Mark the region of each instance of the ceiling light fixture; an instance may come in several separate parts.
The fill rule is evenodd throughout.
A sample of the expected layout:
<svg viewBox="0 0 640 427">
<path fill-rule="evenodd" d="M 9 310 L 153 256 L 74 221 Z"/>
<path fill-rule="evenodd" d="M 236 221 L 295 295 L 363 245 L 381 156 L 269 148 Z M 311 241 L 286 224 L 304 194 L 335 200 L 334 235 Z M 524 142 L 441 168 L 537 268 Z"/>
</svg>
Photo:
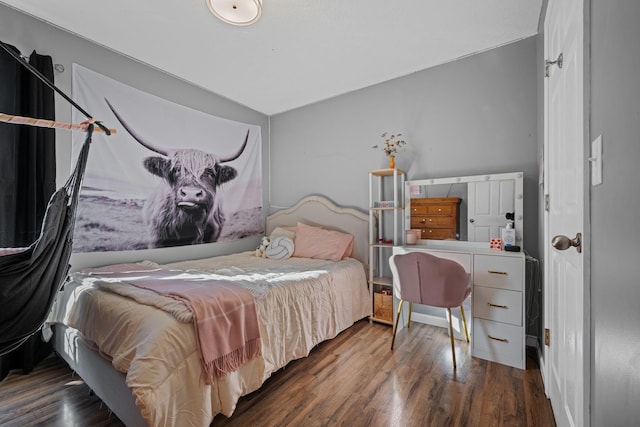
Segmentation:
<svg viewBox="0 0 640 427">
<path fill-rule="evenodd" d="M 218 18 L 226 23 L 239 26 L 243 26 L 253 24 L 261 17 L 262 11 L 262 0 L 206 0 L 207 5 L 211 12 Z"/>
</svg>

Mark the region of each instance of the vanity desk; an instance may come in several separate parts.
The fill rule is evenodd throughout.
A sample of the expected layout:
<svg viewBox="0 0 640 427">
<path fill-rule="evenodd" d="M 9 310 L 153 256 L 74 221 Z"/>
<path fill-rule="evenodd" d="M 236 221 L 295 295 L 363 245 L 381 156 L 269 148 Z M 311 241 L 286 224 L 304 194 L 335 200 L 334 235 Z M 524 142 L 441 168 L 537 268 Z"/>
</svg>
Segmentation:
<svg viewBox="0 0 640 427">
<path fill-rule="evenodd" d="M 470 275 L 472 283 L 471 306 L 471 342 L 472 356 L 525 370 L 526 363 L 525 344 L 526 346 L 525 321 L 525 255 L 521 252 L 511 252 L 489 249 L 487 243 L 475 242 L 441 241 L 423 240 L 417 245 L 393 247 L 393 254 L 400 254 L 417 251 L 426 252 L 439 257 L 454 260 L 461 264 Z M 395 301 L 396 310 L 398 301 Z"/>
</svg>

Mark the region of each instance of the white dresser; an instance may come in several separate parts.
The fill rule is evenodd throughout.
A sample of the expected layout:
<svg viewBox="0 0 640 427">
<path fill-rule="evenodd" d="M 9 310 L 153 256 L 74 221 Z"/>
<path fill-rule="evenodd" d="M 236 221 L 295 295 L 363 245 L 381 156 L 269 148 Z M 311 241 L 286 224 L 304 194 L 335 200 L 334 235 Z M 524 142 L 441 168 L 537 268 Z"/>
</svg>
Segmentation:
<svg viewBox="0 0 640 427">
<path fill-rule="evenodd" d="M 473 356 L 522 369 L 526 366 L 525 342 L 526 338 L 525 327 L 525 255 L 520 252 L 509 252 L 487 249 L 486 245 L 467 242 L 463 245 L 454 241 L 444 241 L 436 244 L 429 241 L 426 245 L 406 246 L 396 246 L 393 250 L 394 255 L 414 251 L 423 251 L 443 258 L 452 259 L 458 262 L 470 273 L 472 282 L 471 347 Z"/>
</svg>

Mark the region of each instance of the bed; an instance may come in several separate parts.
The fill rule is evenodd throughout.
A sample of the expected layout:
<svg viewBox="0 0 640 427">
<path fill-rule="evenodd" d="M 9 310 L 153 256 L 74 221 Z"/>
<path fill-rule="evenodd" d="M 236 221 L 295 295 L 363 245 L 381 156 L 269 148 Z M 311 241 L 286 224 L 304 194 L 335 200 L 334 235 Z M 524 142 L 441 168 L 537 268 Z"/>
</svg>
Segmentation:
<svg viewBox="0 0 640 427">
<path fill-rule="evenodd" d="M 162 301 L 137 303 L 137 296 L 113 290 L 121 283 L 109 283 L 114 267 L 72 274 L 57 300 L 49 320 L 54 330 L 53 343 L 55 350 L 127 426 L 209 426 L 218 412 L 231 417 L 240 397 L 258 389 L 272 374 L 293 360 L 304 357 L 319 343 L 334 337 L 357 321 L 370 315 L 371 309 L 366 276 L 368 216 L 358 210 L 339 207 L 322 196 L 309 196 L 290 208 L 279 211 L 267 218 L 266 234 L 301 224 L 354 235 L 349 257 L 338 261 L 301 257 L 270 259 L 257 256 L 254 251 L 162 265 L 146 262 L 124 266 L 130 268 L 166 270 L 178 275 L 201 274 L 205 277 L 223 278 L 249 290 L 254 296 L 261 343 L 261 354 L 241 363 L 239 368 L 212 379 L 204 374 L 200 340 L 193 323 L 161 309 Z"/>
</svg>

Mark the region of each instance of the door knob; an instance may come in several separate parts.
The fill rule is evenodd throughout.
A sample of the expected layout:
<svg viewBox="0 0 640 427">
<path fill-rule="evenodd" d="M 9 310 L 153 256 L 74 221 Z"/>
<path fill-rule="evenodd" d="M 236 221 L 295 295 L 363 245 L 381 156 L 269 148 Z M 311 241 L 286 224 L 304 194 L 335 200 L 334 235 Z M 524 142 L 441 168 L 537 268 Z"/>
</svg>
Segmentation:
<svg viewBox="0 0 640 427">
<path fill-rule="evenodd" d="M 554 248 L 558 250 L 565 250 L 571 247 L 575 247 L 578 252 L 581 253 L 582 245 L 581 239 L 582 237 L 581 233 L 577 233 L 575 239 L 570 239 L 566 236 L 562 235 L 558 235 L 552 238 L 551 244 Z"/>
<path fill-rule="evenodd" d="M 472 218 L 468 221 L 471 223 L 474 223 L 475 221 L 476 220 Z"/>
</svg>

